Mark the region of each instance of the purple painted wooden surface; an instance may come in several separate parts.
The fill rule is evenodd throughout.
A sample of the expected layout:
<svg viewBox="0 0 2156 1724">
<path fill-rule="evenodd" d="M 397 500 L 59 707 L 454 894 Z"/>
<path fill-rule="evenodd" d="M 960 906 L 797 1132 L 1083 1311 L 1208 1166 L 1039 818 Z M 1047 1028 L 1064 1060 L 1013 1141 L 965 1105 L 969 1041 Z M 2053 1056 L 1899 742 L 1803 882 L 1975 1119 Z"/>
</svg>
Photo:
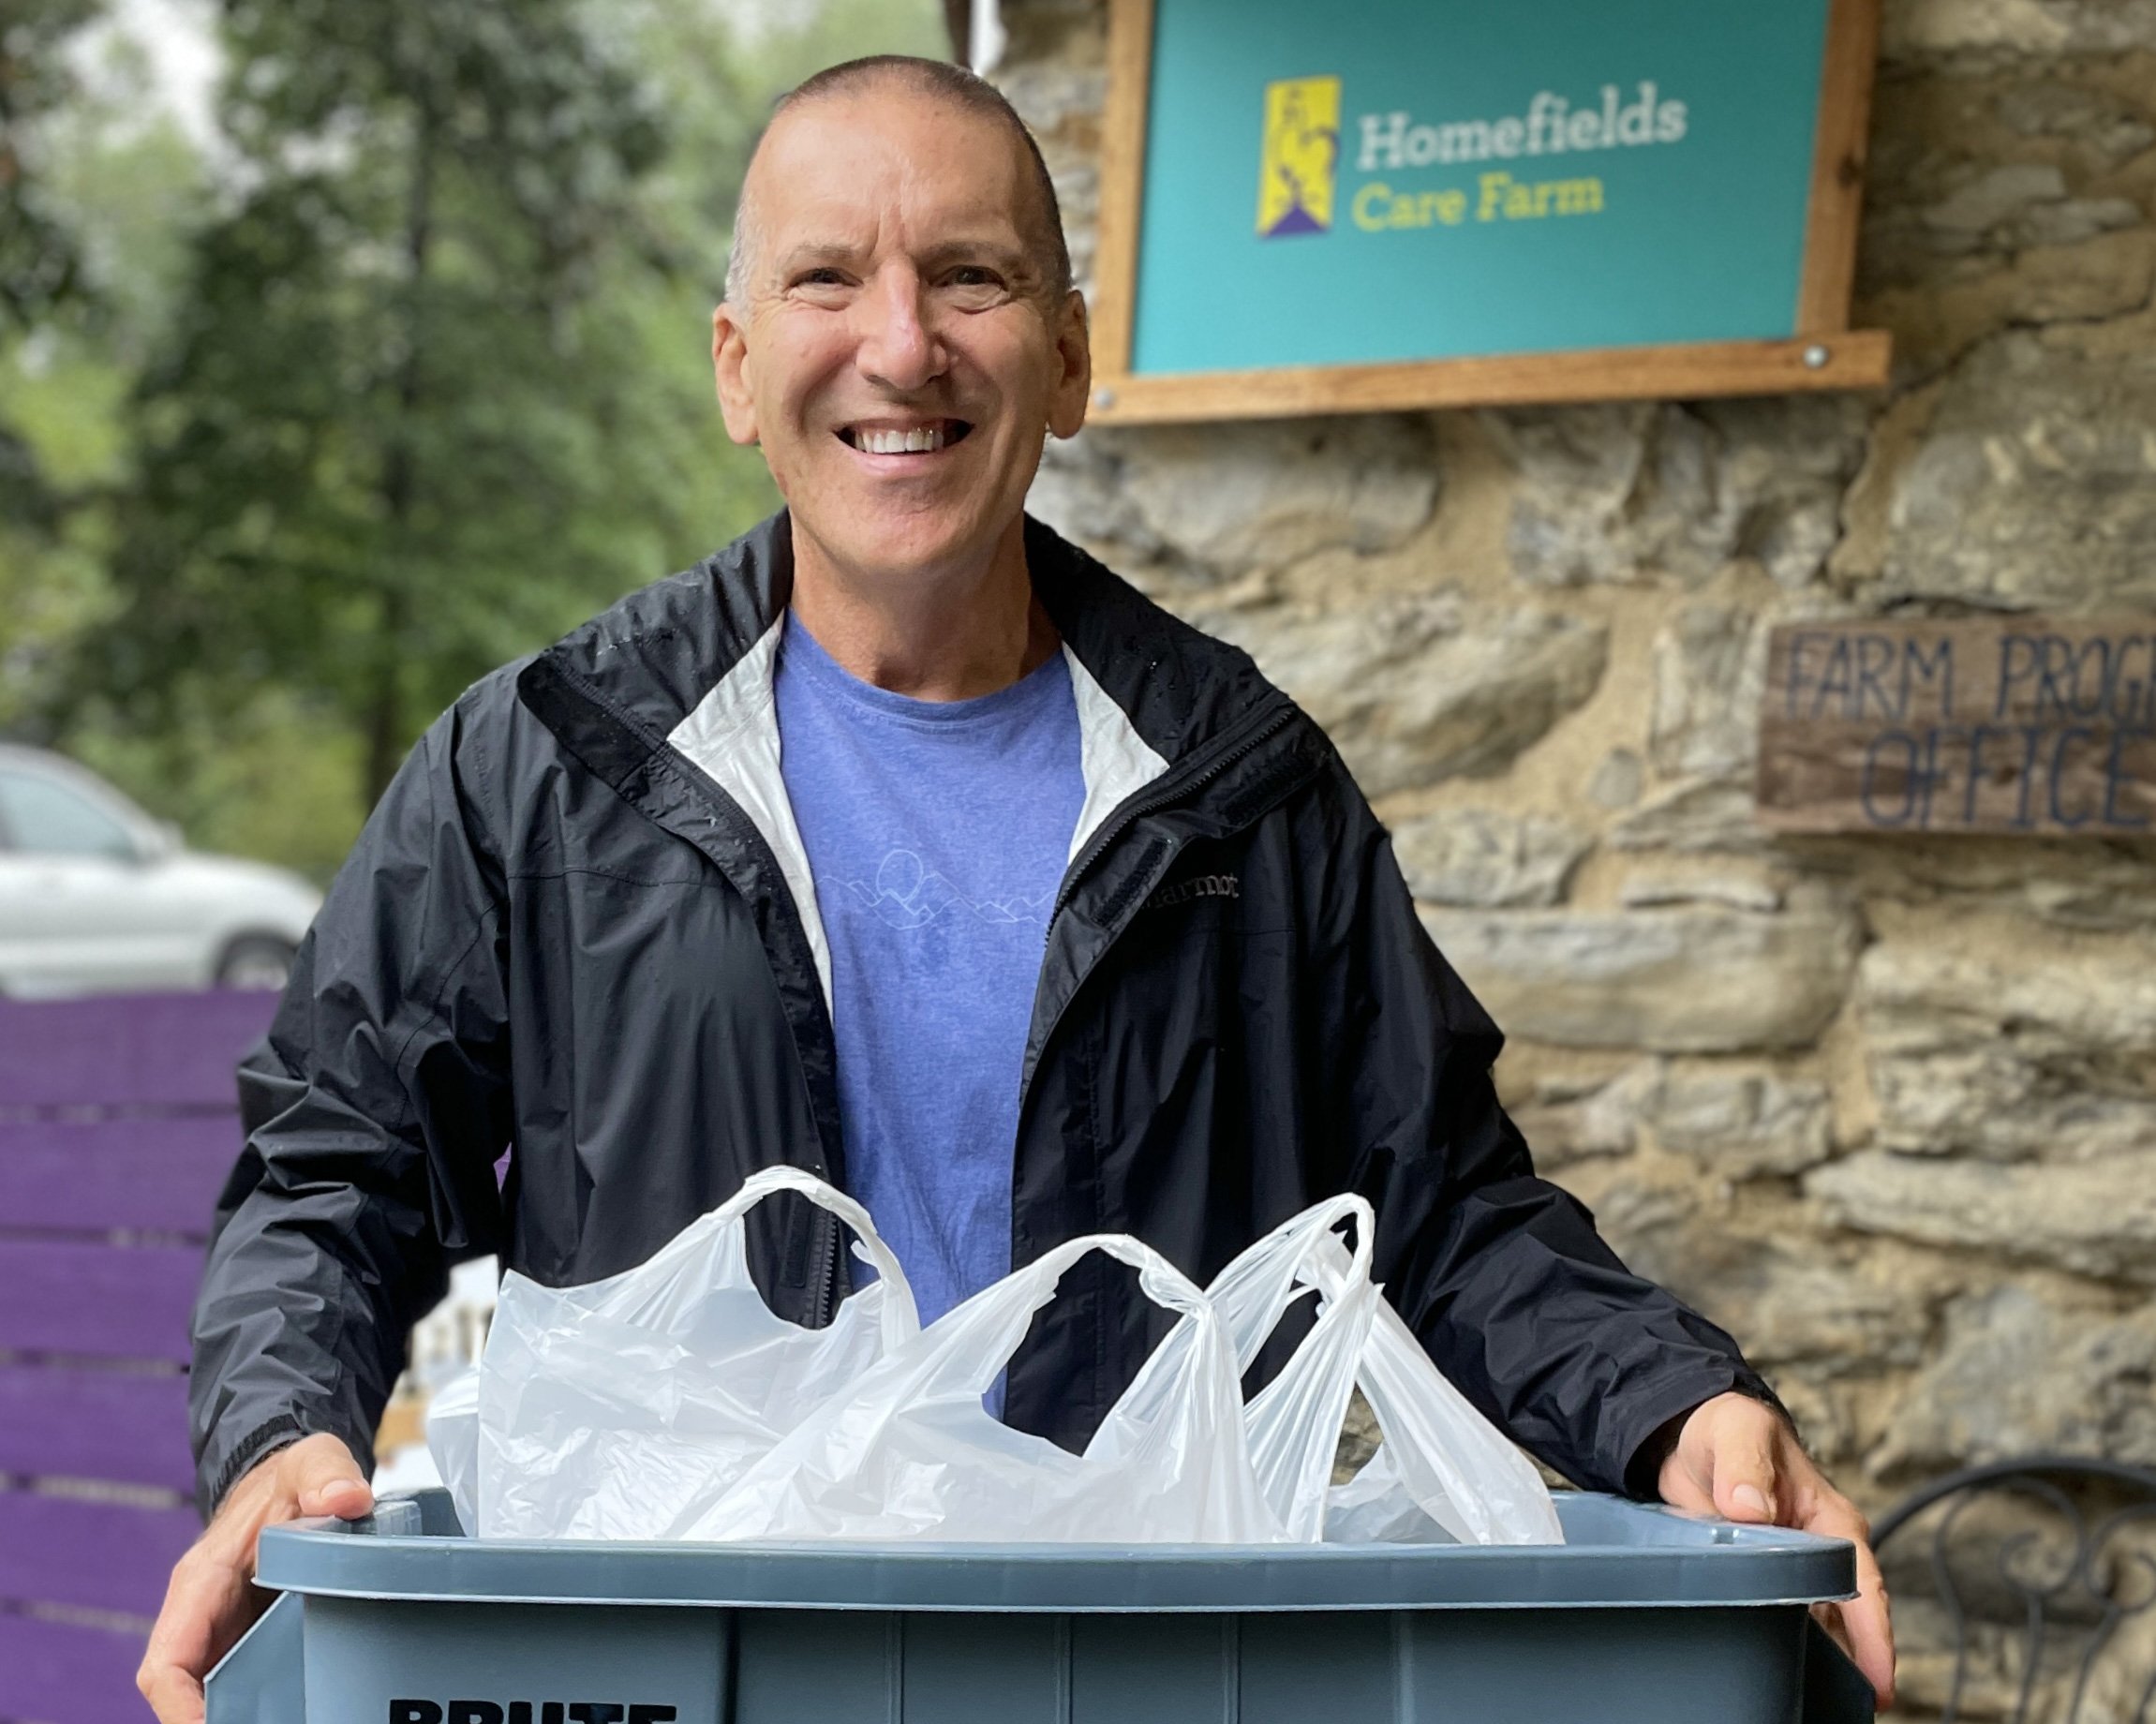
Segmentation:
<svg viewBox="0 0 2156 1724">
<path fill-rule="evenodd" d="M 149 1724 L 150 1711 L 135 1687 L 133 1678 L 147 1636 L 0 1613 L 0 1720 L 46 1720 L 50 1724 Z"/>
<path fill-rule="evenodd" d="M 167 1488 L 186 1494 L 194 1489 L 186 1423 L 186 1377 L 22 1364 L 0 1366 L 0 1473 L 23 1478 L 67 1478 Z"/>
<path fill-rule="evenodd" d="M 140 1507 L 21 1493 L 0 1493 L 0 1598 L 13 1602 L 66 1606 L 154 1617 L 161 1604 L 172 1567 L 201 1530 L 192 1508 Z"/>
<path fill-rule="evenodd" d="M 227 1113 L 133 1117 L 85 1121 L 47 1118 L 0 1122 L 0 1227 L 89 1230 L 131 1228 L 206 1236 L 217 1195 L 242 1147 L 237 1116 Z"/>
<path fill-rule="evenodd" d="M 63 1353 L 97 1358 L 186 1361 L 189 1359 L 188 1316 L 204 1254 L 194 1247 L 114 1248 L 103 1244 L 0 1237 L 0 1351 Z"/>
<path fill-rule="evenodd" d="M 72 1107 L 236 1107 L 233 1065 L 269 1024 L 277 996 L 264 991 L 117 996 L 59 1002 L 0 1002 L 0 1108 Z"/>
</svg>

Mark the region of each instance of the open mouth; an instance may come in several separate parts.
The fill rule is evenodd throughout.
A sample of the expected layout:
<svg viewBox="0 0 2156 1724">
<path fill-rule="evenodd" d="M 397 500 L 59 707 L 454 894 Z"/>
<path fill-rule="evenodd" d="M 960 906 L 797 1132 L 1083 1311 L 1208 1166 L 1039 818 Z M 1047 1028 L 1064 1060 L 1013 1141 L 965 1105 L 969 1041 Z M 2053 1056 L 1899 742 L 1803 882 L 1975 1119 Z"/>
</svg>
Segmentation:
<svg viewBox="0 0 2156 1724">
<path fill-rule="evenodd" d="M 935 453 L 962 441 L 973 428 L 972 423 L 955 419 L 940 419 L 904 425 L 856 424 L 840 427 L 835 434 L 850 447 L 868 453 L 885 455 Z"/>
</svg>

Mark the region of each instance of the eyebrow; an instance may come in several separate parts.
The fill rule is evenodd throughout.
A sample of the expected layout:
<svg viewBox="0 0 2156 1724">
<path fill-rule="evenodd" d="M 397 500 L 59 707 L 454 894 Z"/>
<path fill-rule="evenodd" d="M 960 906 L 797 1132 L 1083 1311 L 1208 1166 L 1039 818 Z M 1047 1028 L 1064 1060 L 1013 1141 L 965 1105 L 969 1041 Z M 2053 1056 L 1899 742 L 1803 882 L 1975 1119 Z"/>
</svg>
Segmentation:
<svg viewBox="0 0 2156 1724">
<path fill-rule="evenodd" d="M 958 262 L 975 259 L 988 261 L 1015 277 L 1037 272 L 1034 260 L 1026 246 L 979 235 L 943 242 L 928 250 L 919 260 L 929 272 Z M 778 261 L 781 279 L 807 269 L 856 262 L 863 248 L 848 241 L 808 241 L 792 247 Z"/>
</svg>

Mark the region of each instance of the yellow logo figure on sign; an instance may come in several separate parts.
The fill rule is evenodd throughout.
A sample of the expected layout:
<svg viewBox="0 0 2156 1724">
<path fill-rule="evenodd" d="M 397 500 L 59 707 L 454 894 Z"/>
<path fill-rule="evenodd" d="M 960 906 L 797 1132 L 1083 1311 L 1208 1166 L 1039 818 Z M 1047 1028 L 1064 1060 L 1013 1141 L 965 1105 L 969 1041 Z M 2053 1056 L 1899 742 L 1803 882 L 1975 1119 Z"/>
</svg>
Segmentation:
<svg viewBox="0 0 2156 1724">
<path fill-rule="evenodd" d="M 1264 138 L 1256 226 L 1259 236 L 1268 238 L 1325 232 L 1331 227 L 1340 130 L 1341 80 L 1335 76 L 1271 82 L 1266 88 Z"/>
</svg>

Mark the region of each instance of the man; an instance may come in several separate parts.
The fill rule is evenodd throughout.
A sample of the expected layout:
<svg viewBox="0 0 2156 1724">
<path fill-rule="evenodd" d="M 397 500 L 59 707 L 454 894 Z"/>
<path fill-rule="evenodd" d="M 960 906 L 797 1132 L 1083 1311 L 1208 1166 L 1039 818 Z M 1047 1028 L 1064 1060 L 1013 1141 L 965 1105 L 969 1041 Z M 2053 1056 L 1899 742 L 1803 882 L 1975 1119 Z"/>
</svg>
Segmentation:
<svg viewBox="0 0 2156 1724">
<path fill-rule="evenodd" d="M 228 1191 L 196 1317 L 195 1424 L 208 1530 L 176 1572 L 140 1680 L 166 1724 L 201 1718 L 201 1675 L 248 1621 L 251 1549 L 261 1526 L 297 1514 L 365 1512 L 364 1460 L 411 1321 L 439 1294 L 451 1260 L 494 1250 L 546 1283 L 584 1282 L 634 1265 L 768 1161 L 793 1161 L 862 1194 L 938 1309 L 1070 1236 L 1132 1230 L 1202 1281 L 1268 1226 L 1326 1194 L 1355 1188 L 1377 1205 L 1376 1272 L 1452 1379 L 1526 1446 L 1584 1484 L 1864 1539 L 1730 1338 L 1618 1266 L 1574 1202 L 1535 1177 L 1489 1078 L 1499 1035 L 1420 930 L 1385 836 L 1323 736 L 1238 652 L 1197 634 L 1021 513 L 1047 433 L 1075 435 L 1088 401 L 1087 327 L 1039 154 L 999 96 L 954 67 L 884 59 L 823 73 L 781 106 L 749 173 L 713 359 L 728 434 L 761 446 L 789 509 L 704 565 L 631 597 L 550 649 L 479 683 L 422 739 L 331 892 L 248 1084 L 252 1137 Z M 1091 1267 L 1075 1273 L 1005 1376 L 1005 1419 L 1076 1445 L 1134 1375 L 1163 1322 Z M 817 1323 L 849 1286 L 842 1241 L 825 1216 L 765 1209 L 753 1245 L 759 1282 L 781 1315 Z M 1867 1552 L 1846 1634 L 1882 1695 L 1892 1677 L 1884 1598 Z"/>
</svg>

